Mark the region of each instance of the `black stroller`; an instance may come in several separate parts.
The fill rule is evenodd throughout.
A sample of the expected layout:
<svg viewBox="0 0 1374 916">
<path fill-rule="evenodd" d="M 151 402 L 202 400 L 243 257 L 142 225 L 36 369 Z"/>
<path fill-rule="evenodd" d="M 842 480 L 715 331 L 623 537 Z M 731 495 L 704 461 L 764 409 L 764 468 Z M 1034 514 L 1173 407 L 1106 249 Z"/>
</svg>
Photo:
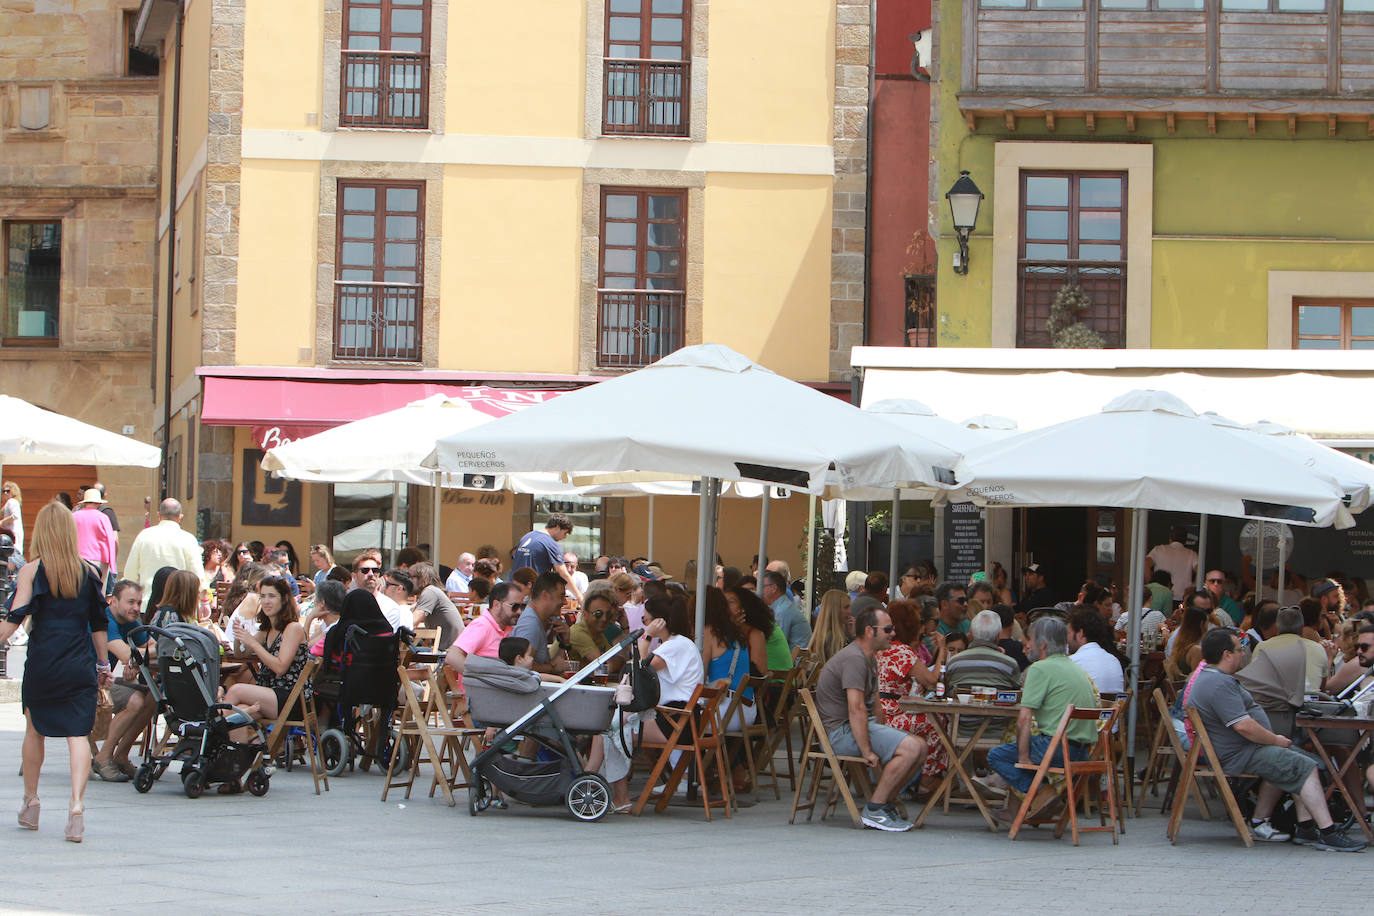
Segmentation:
<svg viewBox="0 0 1374 916">
<path fill-rule="evenodd" d="M 158 754 L 152 742 L 146 746 L 144 758 L 133 780 L 136 791 L 146 794 L 172 761 L 180 761 L 183 790 L 188 798 L 197 798 L 213 783 L 245 788 L 256 797 L 268 794 L 273 767 L 265 761 L 266 739 L 252 718 L 235 707 L 215 701 L 219 677 L 220 645 L 211 633 L 193 624 L 173 623 L 166 628 L 139 626 L 128 634 L 131 655 L 153 697 L 170 733 L 177 737 L 168 754 Z M 155 674 L 138 646 L 149 633 L 156 638 L 157 670 Z M 246 743 L 233 740 L 230 733 L 241 728 L 252 728 L 255 738 Z"/>
<path fill-rule="evenodd" d="M 355 757 L 362 756 L 362 769 L 368 770 L 373 761 L 387 767 L 394 752 L 403 755 L 397 766 L 405 766 L 406 743 L 396 741 L 391 721 L 397 707 L 400 682 L 398 674 L 399 648 L 402 641 L 409 642 L 412 633 L 404 628 L 397 634 L 385 620 L 347 623 L 342 618 L 326 635 L 322 668 L 314 683 L 316 694 L 332 706 L 324 719 L 330 725 L 319 736 L 319 754 L 327 776 L 336 777 L 354 766 Z"/>
<path fill-rule="evenodd" d="M 600 774 L 587 772 L 570 736 L 600 734 L 610 727 L 615 709 L 615 687 L 582 685 L 599 668 L 631 645 L 638 634 L 629 634 L 562 684 L 536 682 L 498 660 L 469 655 L 464 666 L 463 682 L 473 720 L 480 727 L 502 727 L 488 748 L 479 753 L 471 765 L 472 783 L 469 789 L 469 809 L 473 817 L 494 803 L 493 786 L 505 796 L 535 807 L 564 804 L 575 819 L 594 822 L 606 814 L 611 805 L 611 787 Z M 530 738 L 556 759 L 528 761 L 502 752 L 502 747 L 511 740 Z"/>
</svg>

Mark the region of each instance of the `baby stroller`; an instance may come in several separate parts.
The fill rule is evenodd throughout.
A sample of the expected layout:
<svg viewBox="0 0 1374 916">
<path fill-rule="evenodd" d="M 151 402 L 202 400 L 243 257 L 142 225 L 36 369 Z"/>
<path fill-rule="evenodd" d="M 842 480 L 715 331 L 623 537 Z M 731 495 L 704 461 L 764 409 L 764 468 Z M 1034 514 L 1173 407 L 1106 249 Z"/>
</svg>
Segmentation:
<svg viewBox="0 0 1374 916">
<path fill-rule="evenodd" d="M 412 633 L 404 628 L 396 634 L 384 620 L 381 627 L 369 623 L 337 624 L 326 635 L 323 666 L 314 683 L 316 694 L 333 706 L 324 720 L 330 724 L 319 736 L 319 754 L 327 776 L 336 777 L 354 766 L 355 756 L 362 756 L 362 768 L 367 771 L 374 760 L 387 767 L 394 752 L 403 756 L 396 765 L 405 767 L 406 743 L 396 741 L 391 721 L 397 707 L 400 682 L 398 675 L 399 647 L 403 640 L 409 643 Z"/>
<path fill-rule="evenodd" d="M 581 683 L 632 643 L 637 634 L 629 634 L 562 684 L 541 682 L 495 659 L 469 655 L 465 662 L 463 682 L 473 720 L 480 727 L 503 727 L 489 746 L 472 761 L 468 804 L 473 817 L 494 803 L 493 786 L 505 796 L 535 807 L 565 804 L 572 816 L 583 821 L 595 821 L 605 815 L 611 806 L 611 786 L 597 773 L 587 772 L 570 736 L 603 733 L 611 724 L 615 706 L 615 688 L 585 685 Z M 502 748 L 509 740 L 530 738 L 557 759 L 529 761 L 502 752 Z"/>
<path fill-rule="evenodd" d="M 132 658 L 176 741 L 168 753 L 159 755 L 151 741 L 145 748 L 144 758 L 133 780 L 136 791 L 146 794 L 172 761 L 180 761 L 183 790 L 188 798 L 197 798 L 213 783 L 245 788 L 257 797 L 268 793 L 273 768 L 265 762 L 266 740 L 253 719 L 237 708 L 216 701 L 219 673 L 220 647 L 213 634 L 193 624 L 175 623 L 165 628 L 141 625 L 127 635 Z M 155 675 L 138 646 L 149 633 L 156 638 L 157 670 Z M 246 744 L 232 739 L 230 732 L 242 728 L 252 728 L 256 738 Z"/>
</svg>

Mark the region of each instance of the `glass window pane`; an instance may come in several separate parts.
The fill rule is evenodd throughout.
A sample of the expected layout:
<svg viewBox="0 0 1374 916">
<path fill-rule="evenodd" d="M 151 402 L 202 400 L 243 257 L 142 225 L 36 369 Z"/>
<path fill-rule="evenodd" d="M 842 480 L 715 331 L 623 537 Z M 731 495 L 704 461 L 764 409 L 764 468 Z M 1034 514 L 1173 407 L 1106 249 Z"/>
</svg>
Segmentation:
<svg viewBox="0 0 1374 916">
<path fill-rule="evenodd" d="M 418 190 L 413 188 L 388 188 L 386 192 L 386 210 L 394 212 L 415 212 L 418 207 Z"/>
<path fill-rule="evenodd" d="M 1158 0 L 1156 8 L 1169 10 L 1178 9 L 1200 10 L 1204 9 L 1204 0 Z"/>
<path fill-rule="evenodd" d="M 356 214 L 346 214 L 343 219 L 343 237 L 358 239 L 358 238 L 369 239 L 374 237 L 374 217 L 370 215 Z"/>
<path fill-rule="evenodd" d="M 981 0 L 981 6 L 985 8 L 1025 8 L 1028 0 Z"/>
<path fill-rule="evenodd" d="M 1351 332 L 1353 336 L 1374 336 L 1374 307 L 1351 307 Z"/>
<path fill-rule="evenodd" d="M 676 196 L 666 196 L 650 195 L 649 200 L 649 219 L 680 219 L 680 198 Z"/>
<path fill-rule="evenodd" d="M 370 281 L 373 276 L 372 270 L 358 269 L 341 269 L 339 272 L 339 279 L 346 281 Z"/>
<path fill-rule="evenodd" d="M 1120 207 L 1122 202 L 1121 196 L 1122 182 L 1120 178 L 1081 178 L 1079 184 L 1079 205 L 1083 207 Z"/>
<path fill-rule="evenodd" d="M 669 274 L 676 275 L 679 269 L 680 261 L 678 253 L 674 250 L 651 250 L 646 253 L 646 272 L 657 274 Z"/>
<path fill-rule="evenodd" d="M 1026 258 L 1034 260 L 1066 260 L 1068 256 L 1068 246 L 1064 244 L 1026 244 Z"/>
<path fill-rule="evenodd" d="M 412 243 L 386 243 L 385 248 L 385 267 L 416 267 L 417 246 Z"/>
<path fill-rule="evenodd" d="M 1026 212 L 1026 237 L 1036 239 L 1068 239 L 1068 211 L 1047 211 L 1031 210 Z"/>
<path fill-rule="evenodd" d="M 606 276 L 603 281 L 603 288 L 612 289 L 631 289 L 635 288 L 634 278 L 623 276 Z"/>
<path fill-rule="evenodd" d="M 392 36 L 388 50 L 409 53 L 419 53 L 423 51 L 423 41 L 421 37 L 409 37 L 403 35 L 399 36 Z M 393 68 L 393 73 L 400 72 L 401 67 Z M 412 68 L 414 64 L 406 63 L 405 67 Z M 412 76 L 411 80 L 416 80 L 418 76 Z"/>
<path fill-rule="evenodd" d="M 7 332 L 10 336 L 32 338 L 56 337 L 60 298 L 61 254 L 61 223 L 21 224 L 9 225 L 5 267 L 8 305 Z"/>
<path fill-rule="evenodd" d="M 1326 0 L 1279 0 L 1278 6 L 1280 11 L 1291 12 L 1317 12 L 1324 11 L 1326 6 Z"/>
<path fill-rule="evenodd" d="M 607 249 L 604 254 L 604 269 L 606 273 L 634 274 L 636 270 L 636 251 L 628 249 Z"/>
<path fill-rule="evenodd" d="M 680 273 L 679 274 L 667 276 L 652 276 L 647 278 L 646 288 L 652 290 L 667 290 L 678 291 L 682 290 L 683 286 Z"/>
<path fill-rule="evenodd" d="M 1222 0 L 1222 10 L 1268 10 L 1268 0 Z"/>
<path fill-rule="evenodd" d="M 1374 11 L 1374 0 L 1344 0 L 1343 9 L 1346 12 L 1365 12 Z"/>
<path fill-rule="evenodd" d="M 683 11 L 683 0 L 653 0 L 652 9 L 654 13 L 663 14 L 681 14 Z"/>
<path fill-rule="evenodd" d="M 1351 342 L 1351 349 L 1357 350 L 1374 349 L 1374 340 L 1355 340 Z"/>
<path fill-rule="evenodd" d="M 679 44 L 673 44 L 671 45 L 655 45 L 651 46 L 650 57 L 655 60 L 683 60 L 684 47 Z"/>
<path fill-rule="evenodd" d="M 640 37 L 640 22 L 638 18 L 611 16 L 608 36 L 611 41 L 637 41 Z"/>
<path fill-rule="evenodd" d="M 1341 330 L 1341 308 L 1337 306 L 1300 306 L 1298 310 L 1298 330 L 1299 336 L 1317 335 L 1339 337 Z"/>
<path fill-rule="evenodd" d="M 1139 10 L 1148 8 L 1148 0 L 1100 0 L 1102 9 L 1132 9 Z"/>
<path fill-rule="evenodd" d="M 374 262 L 374 247 L 372 243 L 358 242 L 344 242 L 342 246 L 341 261 L 344 265 L 363 267 L 371 267 Z"/>
<path fill-rule="evenodd" d="M 603 237 L 604 244 L 611 246 L 632 246 L 636 244 L 637 238 L 637 227 L 635 223 L 621 222 L 608 222 L 605 226 Z"/>
<path fill-rule="evenodd" d="M 681 242 L 681 233 L 679 225 L 667 223 L 651 223 L 648 227 L 648 244 L 657 247 L 678 247 Z"/>
<path fill-rule="evenodd" d="M 371 188 L 357 187 L 345 187 L 344 192 L 344 209 L 352 211 L 362 210 L 367 211 L 374 210 L 376 205 L 375 198 L 375 190 Z"/>
<path fill-rule="evenodd" d="M 1026 180 L 1026 198 L 1024 203 L 1029 206 L 1067 206 L 1069 193 L 1069 179 L 1065 177 L 1029 176 Z"/>
<path fill-rule="evenodd" d="M 1328 350 L 1341 349 L 1340 340 L 1319 339 L 1299 339 L 1298 344 L 1298 349 L 1319 349 Z"/>
<path fill-rule="evenodd" d="M 402 283 L 413 284 L 418 283 L 417 273 L 413 270 L 391 269 L 384 270 L 383 281 L 391 283 Z"/>
<path fill-rule="evenodd" d="M 629 59 L 638 58 L 640 53 L 640 48 L 638 44 L 612 44 L 608 46 L 607 57 L 614 59 Z"/>
<path fill-rule="evenodd" d="M 351 7 L 349 13 L 349 31 L 380 32 L 381 28 L 381 9 L 374 9 Z"/>
<path fill-rule="evenodd" d="M 1121 249 L 1120 245 L 1081 244 L 1079 248 L 1079 260 L 1121 261 Z"/>
<path fill-rule="evenodd" d="M 390 240 L 413 240 L 417 238 L 418 221 L 416 217 L 398 216 L 386 216 L 386 238 Z"/>
<path fill-rule="evenodd" d="M 641 9 L 640 0 L 610 0 L 609 8 L 612 13 L 639 13 Z"/>
<path fill-rule="evenodd" d="M 395 33 L 418 34 L 423 33 L 424 18 L 422 10 L 393 9 L 391 15 L 391 31 Z"/>
<path fill-rule="evenodd" d="M 1085 240 L 1106 240 L 1119 241 L 1121 237 L 1121 220 L 1119 212 L 1114 211 L 1104 212 L 1083 211 L 1079 215 L 1079 238 Z"/>
<path fill-rule="evenodd" d="M 605 199 L 605 217 L 617 219 L 635 219 L 638 214 L 638 197 L 634 195 L 608 194 Z"/>
<path fill-rule="evenodd" d="M 375 35 L 359 35 L 355 34 L 349 36 L 347 44 L 347 50 L 372 51 L 380 50 L 380 38 Z"/>
<path fill-rule="evenodd" d="M 1036 9 L 1081 9 L 1083 0 L 1036 0 Z"/>
<path fill-rule="evenodd" d="M 681 41 L 683 36 L 683 20 L 679 18 L 665 18 L 657 17 L 652 20 L 651 40 L 661 42 L 672 42 Z"/>
</svg>

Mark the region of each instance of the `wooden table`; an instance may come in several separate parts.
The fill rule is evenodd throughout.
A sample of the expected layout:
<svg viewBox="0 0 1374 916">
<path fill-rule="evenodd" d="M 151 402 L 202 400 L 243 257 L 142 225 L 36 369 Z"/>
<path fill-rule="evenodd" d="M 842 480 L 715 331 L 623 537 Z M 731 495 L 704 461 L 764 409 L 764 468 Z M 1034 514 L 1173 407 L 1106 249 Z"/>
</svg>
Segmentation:
<svg viewBox="0 0 1374 916">
<path fill-rule="evenodd" d="M 1345 784 L 1344 777 L 1349 769 L 1355 765 L 1360 749 L 1374 737 L 1374 718 L 1363 718 L 1336 716 L 1326 717 L 1308 717 L 1298 716 L 1295 721 L 1295 726 L 1305 732 L 1314 750 L 1332 776 L 1332 784 L 1325 789 L 1325 797 L 1329 800 L 1333 791 L 1339 791 L 1353 812 L 1357 813 L 1357 822 L 1369 840 L 1374 840 L 1374 832 L 1365 816 L 1362 790 L 1353 796 Z M 1320 739 L 1319 730 L 1324 728 L 1343 729 L 1356 732 L 1356 739 L 1343 766 L 1337 768 Z"/>
<path fill-rule="evenodd" d="M 991 723 L 1013 721 L 1019 716 L 1021 707 L 1017 705 L 981 705 L 950 700 L 936 701 L 913 696 L 897 700 L 903 712 L 924 714 L 946 751 L 950 764 L 940 784 L 931 795 L 914 823 L 919 828 L 935 807 L 953 793 L 955 775 L 962 780 L 991 831 L 997 832 L 999 825 L 979 792 L 966 768 L 966 761 Z M 959 735 L 958 720 L 962 718 L 976 718 L 978 723 L 974 732 L 965 739 Z M 949 727 L 945 727 L 940 720 L 942 716 L 950 718 Z"/>
</svg>

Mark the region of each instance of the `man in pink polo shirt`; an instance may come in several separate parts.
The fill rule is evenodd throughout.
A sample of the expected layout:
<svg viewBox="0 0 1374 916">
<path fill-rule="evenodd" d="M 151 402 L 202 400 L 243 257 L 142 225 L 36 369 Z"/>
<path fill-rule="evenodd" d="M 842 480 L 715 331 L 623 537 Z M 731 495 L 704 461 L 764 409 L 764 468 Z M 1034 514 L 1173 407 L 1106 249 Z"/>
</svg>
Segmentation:
<svg viewBox="0 0 1374 916">
<path fill-rule="evenodd" d="M 489 608 L 466 626 L 455 643 L 446 652 L 445 665 L 459 674 L 458 681 L 460 689 L 462 684 L 461 673 L 468 655 L 497 658 L 500 641 L 510 634 L 525 604 L 523 591 L 519 584 L 501 582 L 492 587 L 489 597 Z"/>
<path fill-rule="evenodd" d="M 108 574 L 116 572 L 118 544 L 116 536 L 107 516 L 99 508 L 106 502 L 97 489 L 86 489 L 74 513 L 77 531 L 78 551 L 81 557 L 99 566 L 103 582 L 108 581 Z"/>
</svg>

